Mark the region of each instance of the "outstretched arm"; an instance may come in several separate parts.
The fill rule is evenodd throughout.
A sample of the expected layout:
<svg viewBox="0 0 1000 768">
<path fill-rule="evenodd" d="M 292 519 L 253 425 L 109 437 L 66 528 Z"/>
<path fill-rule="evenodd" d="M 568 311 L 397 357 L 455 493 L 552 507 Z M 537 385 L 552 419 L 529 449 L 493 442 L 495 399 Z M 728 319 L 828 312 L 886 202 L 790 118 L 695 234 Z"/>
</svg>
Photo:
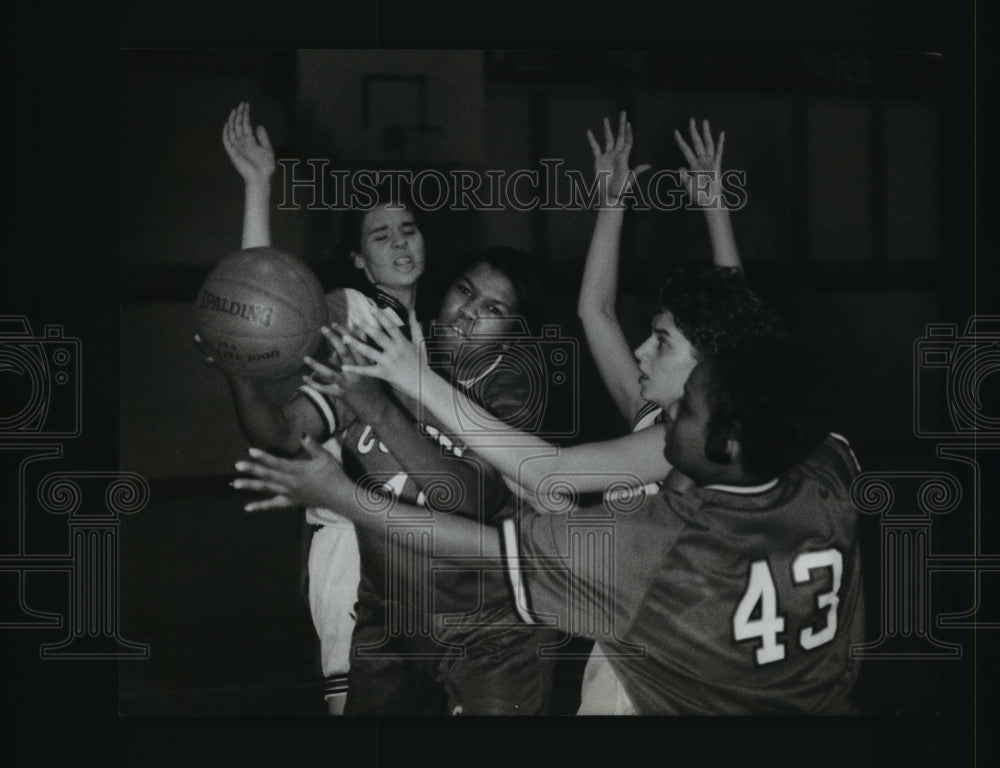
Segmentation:
<svg viewBox="0 0 1000 768">
<path fill-rule="evenodd" d="M 663 480 L 670 468 L 663 456 L 663 427 L 657 426 L 615 440 L 565 448 L 554 446 L 530 434 L 514 429 L 490 415 L 428 367 L 421 354 L 422 335 L 419 325 L 411 314 L 412 343 L 406 340 L 392 321 L 379 314 L 382 328 L 366 330 L 380 351 L 347 335 L 344 340 L 374 364 L 364 366 L 348 365 L 343 370 L 382 378 L 407 395 L 419 399 L 451 432 L 461 437 L 463 442 L 534 496 L 543 500 L 552 494 L 549 484 L 557 481 L 581 493 L 605 490 L 609 483 L 639 485 Z M 475 419 L 463 419 L 462 414 L 475 414 Z"/>
<path fill-rule="evenodd" d="M 326 434 L 327 426 L 315 407 L 302 396 L 298 396 L 283 405 L 273 402 L 260 381 L 232 373 L 220 367 L 227 380 L 240 426 L 245 436 L 252 445 L 272 450 L 290 456 L 300 449 L 299 440 L 304 433 L 316 437 Z M 194 339 L 197 346 L 202 349 L 201 338 L 196 334 Z M 203 359 L 210 364 L 214 364 L 214 359 L 206 354 Z"/>
<path fill-rule="evenodd" d="M 322 331 L 333 351 L 327 365 L 305 357 L 313 372 L 306 380 L 306 386 L 326 396 L 335 397 L 349 408 L 361 422 L 372 426 L 377 437 L 384 444 L 419 491 L 428 493 L 433 485 L 439 493 L 444 482 L 449 491 L 462 500 L 461 511 L 466 514 L 482 514 L 488 517 L 500 508 L 508 494 L 499 472 L 495 468 L 468 455 L 447 454 L 440 445 L 418 432 L 417 420 L 395 399 L 390 397 L 383 381 L 338 370 L 344 364 L 361 364 L 355 355 L 330 328 L 322 327 Z M 333 326 L 343 333 L 343 327 Z"/>
<path fill-rule="evenodd" d="M 270 498 L 248 503 L 244 508 L 249 512 L 304 506 L 336 509 L 356 525 L 376 533 L 384 530 L 387 509 L 392 509 L 394 514 L 405 511 L 415 518 L 422 519 L 432 516 L 434 521 L 434 555 L 459 557 L 470 556 L 500 557 L 501 552 L 498 530 L 450 513 L 440 513 L 399 503 L 360 488 L 348 478 L 334 456 L 307 437 L 302 439 L 303 457 L 298 459 L 285 459 L 254 448 L 250 448 L 250 459 L 236 462 L 236 470 L 251 476 L 238 478 L 231 483 L 235 489 L 271 494 Z"/>
<path fill-rule="evenodd" d="M 245 181 L 244 215 L 241 248 L 271 246 L 269 215 L 271 178 L 276 166 L 274 153 L 265 129 L 262 125 L 253 130 L 250 120 L 250 104 L 242 101 L 229 115 L 222 132 L 223 145 L 234 166 Z"/>
<path fill-rule="evenodd" d="M 678 130 L 674 130 L 674 137 L 688 165 L 679 170 L 688 195 L 693 204 L 704 209 L 713 256 L 713 263 L 717 266 L 741 268 L 741 261 L 732 228 L 729 210 L 724 205 L 721 181 L 721 166 L 725 136 L 725 131 L 720 132 L 718 144 L 714 143 L 708 121 L 703 121 L 703 134 L 699 136 L 694 118 L 690 118 L 689 128 L 692 144 L 688 145 Z"/>
<path fill-rule="evenodd" d="M 632 128 L 624 112 L 620 112 L 617 138 L 613 135 L 609 120 L 604 118 L 605 147 L 603 151 L 591 132 L 587 130 L 587 137 L 594 155 L 596 180 L 600 196 L 596 222 L 584 269 L 578 305 L 578 311 L 589 346 L 603 381 L 620 412 L 629 423 L 643 403 L 640 393 L 638 366 L 617 318 L 616 307 L 620 253 L 620 241 L 625 209 L 623 198 L 637 176 L 651 166 L 645 165 L 630 170 L 629 157 L 633 143 Z"/>
<path fill-rule="evenodd" d="M 568 514 L 524 514 L 517 525 L 509 518 L 500 529 L 454 515 L 400 505 L 383 494 L 369 493 L 352 483 L 332 456 L 308 439 L 303 440 L 303 459 L 287 460 L 251 449 L 250 458 L 236 464 L 237 470 L 248 475 L 232 481 L 234 488 L 270 494 L 271 498 L 247 503 L 245 511 L 252 512 L 303 505 L 336 507 L 359 528 L 383 536 L 389 513 L 432 522 L 433 536 L 407 537 L 407 546 L 437 558 L 454 559 L 469 568 L 469 558 L 474 556 L 477 567 L 503 568 L 510 576 L 512 590 L 510 598 L 524 621 L 534 623 L 530 605 L 540 612 L 561 616 L 562 626 L 592 626 L 596 615 L 601 626 L 607 626 L 608 607 L 624 603 L 633 614 L 645 590 L 628 590 L 628 585 L 649 584 L 649 569 L 655 569 L 663 538 L 649 535 L 648 526 L 634 525 L 618 529 L 610 547 L 599 547 L 585 558 L 573 558 L 568 543 L 571 538 Z M 614 565 L 638 554 L 627 579 L 610 582 L 604 577 Z M 594 636 L 594 632 L 580 631 L 585 636 Z"/>
</svg>

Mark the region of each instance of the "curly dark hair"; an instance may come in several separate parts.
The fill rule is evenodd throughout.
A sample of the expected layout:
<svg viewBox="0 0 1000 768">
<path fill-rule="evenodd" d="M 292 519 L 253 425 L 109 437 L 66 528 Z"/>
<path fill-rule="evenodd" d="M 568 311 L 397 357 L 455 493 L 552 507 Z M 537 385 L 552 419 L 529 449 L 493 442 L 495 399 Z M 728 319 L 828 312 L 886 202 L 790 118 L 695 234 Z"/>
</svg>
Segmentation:
<svg viewBox="0 0 1000 768">
<path fill-rule="evenodd" d="M 699 360 L 711 357 L 723 350 L 738 346 L 757 338 L 780 338 L 786 335 L 783 320 L 747 284 L 742 270 L 737 268 L 707 266 L 675 268 L 660 287 L 654 309 L 656 313 L 670 311 L 675 324 L 694 348 Z"/>
<path fill-rule="evenodd" d="M 731 437 L 739 442 L 741 466 L 750 475 L 763 481 L 778 476 L 799 462 L 822 441 L 834 424 L 840 404 L 840 377 L 829 361 L 818 353 L 788 341 L 758 339 L 740 347 L 723 350 L 711 359 L 708 398 L 710 413 L 705 451 L 707 458 L 720 463 L 728 463 L 727 442 Z"/>
</svg>

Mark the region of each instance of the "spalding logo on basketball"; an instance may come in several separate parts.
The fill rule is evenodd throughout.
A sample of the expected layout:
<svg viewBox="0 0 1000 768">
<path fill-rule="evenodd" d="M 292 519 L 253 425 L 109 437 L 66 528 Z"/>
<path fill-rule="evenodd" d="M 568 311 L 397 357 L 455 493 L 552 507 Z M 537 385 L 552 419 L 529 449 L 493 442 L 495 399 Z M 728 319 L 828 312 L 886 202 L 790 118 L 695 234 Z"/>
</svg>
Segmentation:
<svg viewBox="0 0 1000 768">
<path fill-rule="evenodd" d="M 274 248 L 261 247 L 238 251 L 222 259 L 207 277 L 200 290 L 195 305 L 196 317 L 204 350 L 220 366 L 236 374 L 253 378 L 278 379 L 293 373 L 303 365 L 302 357 L 316 353 L 322 339 L 319 328 L 328 322 L 328 310 L 322 287 L 314 273 L 304 261 Z"/>
</svg>

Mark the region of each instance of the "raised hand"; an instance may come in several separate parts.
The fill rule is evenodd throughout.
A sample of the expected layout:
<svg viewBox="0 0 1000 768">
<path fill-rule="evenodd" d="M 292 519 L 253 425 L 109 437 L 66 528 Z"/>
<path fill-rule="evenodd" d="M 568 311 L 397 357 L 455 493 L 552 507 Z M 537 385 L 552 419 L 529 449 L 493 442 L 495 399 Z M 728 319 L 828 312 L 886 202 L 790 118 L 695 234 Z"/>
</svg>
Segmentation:
<svg viewBox="0 0 1000 768">
<path fill-rule="evenodd" d="M 362 328 L 379 350 L 349 335 L 343 335 L 343 341 L 351 348 L 372 362 L 368 365 L 344 364 L 341 369 L 346 373 L 354 373 L 383 379 L 399 390 L 413 397 L 419 396 L 421 378 L 430 372 L 422 347 L 423 343 L 422 331 L 413 311 L 409 313 L 412 342 L 405 338 L 387 310 L 380 310 L 375 314 L 380 327 L 365 324 Z"/>
<path fill-rule="evenodd" d="M 258 448 L 249 448 L 250 460 L 242 460 L 235 463 L 236 470 L 251 476 L 236 479 L 230 484 L 237 489 L 273 494 L 269 499 L 247 503 L 243 509 L 250 512 L 301 506 L 328 507 L 337 506 L 336 502 L 354 494 L 354 484 L 347 476 L 334 456 L 316 443 L 311 437 L 305 436 L 301 442 L 307 457 L 291 459 L 280 458 Z"/>
<path fill-rule="evenodd" d="M 638 176 L 652 166 L 644 164 L 633 169 L 629 169 L 629 158 L 633 143 L 632 127 L 626 118 L 626 112 L 622 111 L 619 116 L 618 134 L 616 139 L 612 131 L 609 119 L 605 117 L 603 121 L 605 140 L 605 147 L 603 151 L 591 131 L 587 129 L 587 137 L 594 155 L 595 165 L 595 176 L 602 190 L 601 206 L 612 207 L 619 205 L 622 197 L 635 183 Z"/>
<path fill-rule="evenodd" d="M 247 184 L 257 184 L 268 183 L 276 168 L 275 156 L 265 128 L 261 125 L 254 130 L 250 121 L 250 104 L 242 101 L 236 108 L 231 111 L 222 131 L 222 140 L 226 151 L 237 170 Z"/>
<path fill-rule="evenodd" d="M 724 145 L 725 131 L 720 132 L 718 146 L 714 143 L 708 120 L 704 120 L 702 126 L 703 134 L 699 135 L 694 118 L 690 118 L 689 126 L 691 145 L 686 142 L 680 132 L 675 129 L 674 138 L 688 165 L 679 169 L 680 177 L 690 200 L 697 206 L 703 208 L 720 208 L 723 204 L 721 185 L 721 165 Z"/>
</svg>

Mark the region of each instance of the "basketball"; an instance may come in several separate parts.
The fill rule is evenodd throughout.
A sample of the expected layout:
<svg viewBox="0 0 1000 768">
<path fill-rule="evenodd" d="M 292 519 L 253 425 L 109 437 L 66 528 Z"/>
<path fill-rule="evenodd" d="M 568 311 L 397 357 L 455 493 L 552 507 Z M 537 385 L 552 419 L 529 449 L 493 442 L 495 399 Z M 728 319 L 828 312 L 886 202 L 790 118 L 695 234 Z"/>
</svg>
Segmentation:
<svg viewBox="0 0 1000 768">
<path fill-rule="evenodd" d="M 241 250 L 227 256 L 218 263 L 202 284 L 195 305 L 196 321 L 204 352 L 212 357 L 217 365 L 237 375 L 262 379 L 278 379 L 293 373 L 303 365 L 302 357 L 316 353 L 322 340 L 319 328 L 328 322 L 328 310 L 322 286 L 314 273 L 303 260 L 271 247 L 261 247 Z"/>
</svg>

